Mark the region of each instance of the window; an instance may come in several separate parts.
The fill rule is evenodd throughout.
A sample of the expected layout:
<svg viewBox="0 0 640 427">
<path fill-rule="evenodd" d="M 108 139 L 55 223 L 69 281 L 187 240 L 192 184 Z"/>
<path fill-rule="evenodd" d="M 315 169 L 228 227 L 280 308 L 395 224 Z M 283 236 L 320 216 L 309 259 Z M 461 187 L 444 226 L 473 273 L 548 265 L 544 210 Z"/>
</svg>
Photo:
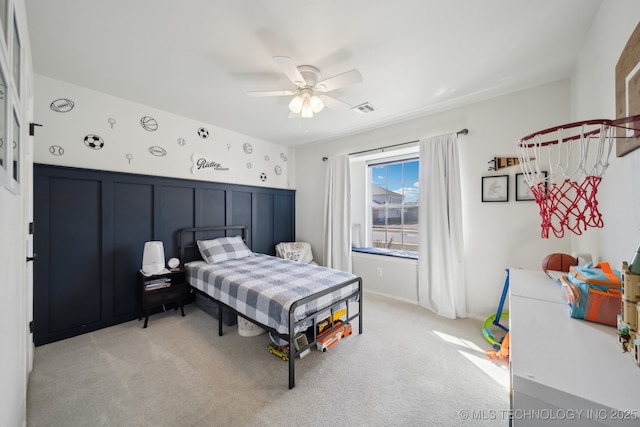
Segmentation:
<svg viewBox="0 0 640 427">
<path fill-rule="evenodd" d="M 7 85 L 1 68 L 0 71 L 0 185 L 8 185 L 9 181 L 8 177 L 11 172 L 11 169 L 7 163 L 7 159 L 9 159 L 8 147 L 12 147 L 11 143 L 6 145 L 5 141 L 7 133 L 6 130 L 6 121 L 7 101 L 8 98 L 7 93 Z"/>
<path fill-rule="evenodd" d="M 0 0 L 0 42 L 0 185 L 4 186 L 14 194 L 19 194 L 21 190 L 22 165 L 24 164 L 23 129 L 22 123 L 23 109 L 26 103 L 21 102 L 21 86 L 27 82 L 22 79 L 27 75 L 27 69 L 23 66 L 22 45 L 20 32 L 21 26 L 18 14 L 19 10 L 15 6 L 14 1 Z"/>
<path fill-rule="evenodd" d="M 398 251 L 418 252 L 418 220 L 419 198 L 419 160 L 415 157 L 407 159 L 370 164 L 368 168 L 370 172 L 370 208 L 372 247 Z"/>
<path fill-rule="evenodd" d="M 9 8 L 7 0 L 0 0 L 0 26 L 3 28 L 0 31 L 0 186 L 9 186 L 12 173 L 12 164 L 9 164 L 11 144 L 6 143 L 8 133 L 7 128 L 9 104 L 8 105 L 10 82 L 7 77 L 8 65 L 6 54 L 7 50 L 6 45 L 6 41 L 9 33 L 7 23 L 7 19 Z"/>
</svg>

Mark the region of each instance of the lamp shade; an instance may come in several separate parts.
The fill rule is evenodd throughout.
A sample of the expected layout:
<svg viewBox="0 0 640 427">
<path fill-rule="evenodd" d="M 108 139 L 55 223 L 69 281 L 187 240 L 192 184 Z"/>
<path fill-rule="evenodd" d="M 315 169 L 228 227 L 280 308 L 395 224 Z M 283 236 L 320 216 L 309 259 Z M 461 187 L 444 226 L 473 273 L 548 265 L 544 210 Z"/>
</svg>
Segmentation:
<svg viewBox="0 0 640 427">
<path fill-rule="evenodd" d="M 308 97 L 304 99 L 304 100 L 301 111 L 301 117 L 304 118 L 312 118 L 313 116 L 313 111 L 310 104 L 309 98 Z"/>
<path fill-rule="evenodd" d="M 310 97 L 309 101 L 311 110 L 315 113 L 321 112 L 324 107 L 324 105 L 322 101 L 318 96 L 314 95 Z"/>
<path fill-rule="evenodd" d="M 162 272 L 165 267 L 165 257 L 163 243 L 162 241 L 150 241 L 145 243 L 143 252 L 142 271 L 147 274 L 156 274 Z"/>
<path fill-rule="evenodd" d="M 303 104 L 303 99 L 300 95 L 296 95 L 292 100 L 289 105 L 290 111 L 291 111 L 296 114 L 300 114 Z"/>
</svg>

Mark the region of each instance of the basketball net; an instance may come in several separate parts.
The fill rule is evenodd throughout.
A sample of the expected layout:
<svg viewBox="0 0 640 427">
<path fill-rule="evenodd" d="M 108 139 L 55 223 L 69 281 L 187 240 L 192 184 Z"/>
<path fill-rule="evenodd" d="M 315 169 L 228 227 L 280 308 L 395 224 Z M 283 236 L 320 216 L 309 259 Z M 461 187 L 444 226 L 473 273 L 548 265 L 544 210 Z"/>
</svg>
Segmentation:
<svg viewBox="0 0 640 427">
<path fill-rule="evenodd" d="M 560 238 L 564 236 L 566 229 L 580 236 L 589 227 L 601 228 L 604 224 L 601 214 L 598 209 L 597 191 L 603 175 L 609 165 L 609 158 L 615 142 L 617 127 L 629 128 L 623 123 L 640 124 L 640 115 L 635 117 L 616 120 L 592 120 L 572 123 L 543 130 L 525 137 L 517 142 L 517 149 L 523 176 L 531 191 L 539 207 L 541 219 L 541 238 L 548 238 L 550 233 Z"/>
</svg>

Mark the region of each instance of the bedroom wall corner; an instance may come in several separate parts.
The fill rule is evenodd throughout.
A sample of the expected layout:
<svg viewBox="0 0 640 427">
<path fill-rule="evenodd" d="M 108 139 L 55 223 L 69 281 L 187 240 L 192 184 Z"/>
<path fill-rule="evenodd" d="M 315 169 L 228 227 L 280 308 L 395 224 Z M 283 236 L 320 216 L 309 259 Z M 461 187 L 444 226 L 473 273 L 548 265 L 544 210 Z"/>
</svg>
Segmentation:
<svg viewBox="0 0 640 427">
<path fill-rule="evenodd" d="M 366 150 L 452 132 L 468 127 L 470 133 L 459 138 L 464 227 L 467 300 L 469 316 L 482 317 L 495 312 L 505 279 L 505 267 L 540 269 L 540 262 L 549 253 L 570 251 L 571 239 L 540 239 L 540 219 L 535 202 L 515 201 L 515 175 L 521 168 L 513 167 L 497 171 L 488 171 L 488 162 L 496 156 L 516 156 L 515 144 L 518 139 L 534 131 L 566 122 L 569 117 L 570 80 L 561 80 L 388 126 L 330 141 L 295 148 L 297 193 L 296 226 L 297 239 L 311 242 L 316 256 L 322 254 L 322 234 L 325 166 L 322 157 Z M 481 177 L 500 174 L 509 175 L 509 203 L 481 203 Z M 400 299 L 411 298 L 405 290 L 417 288 L 416 280 L 411 274 L 402 274 L 376 284 L 376 292 Z M 364 270 L 361 274 L 375 277 L 375 259 L 370 263 L 358 263 Z M 369 283 L 364 280 L 364 289 L 368 290 Z"/>
</svg>

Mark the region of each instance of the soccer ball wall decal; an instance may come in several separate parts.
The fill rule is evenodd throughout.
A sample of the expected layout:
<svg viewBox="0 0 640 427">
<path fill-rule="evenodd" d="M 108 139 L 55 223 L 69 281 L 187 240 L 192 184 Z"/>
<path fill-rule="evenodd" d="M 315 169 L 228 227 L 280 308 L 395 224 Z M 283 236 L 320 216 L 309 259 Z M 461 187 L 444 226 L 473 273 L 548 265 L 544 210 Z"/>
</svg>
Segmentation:
<svg viewBox="0 0 640 427">
<path fill-rule="evenodd" d="M 209 137 L 209 132 L 206 128 L 202 127 L 198 129 L 197 133 L 200 138 L 205 139 Z"/>
<path fill-rule="evenodd" d="M 266 173 L 261 173 L 260 178 L 262 182 L 263 180 L 263 182 L 267 180 L 267 176 Z"/>
<path fill-rule="evenodd" d="M 87 147 L 96 150 L 98 150 L 104 147 L 104 143 L 103 139 L 99 136 L 94 134 L 89 134 L 84 137 L 84 142 Z"/>
</svg>

